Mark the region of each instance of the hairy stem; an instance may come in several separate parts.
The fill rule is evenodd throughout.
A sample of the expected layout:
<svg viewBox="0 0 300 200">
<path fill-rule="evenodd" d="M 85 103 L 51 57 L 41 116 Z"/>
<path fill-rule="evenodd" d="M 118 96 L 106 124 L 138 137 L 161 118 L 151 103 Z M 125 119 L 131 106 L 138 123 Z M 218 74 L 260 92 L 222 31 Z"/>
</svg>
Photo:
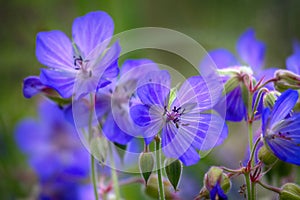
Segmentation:
<svg viewBox="0 0 300 200">
<path fill-rule="evenodd" d="M 158 177 L 159 193 L 159 199 L 161 200 L 165 200 L 165 197 L 163 184 L 161 168 L 161 152 L 160 150 L 161 140 L 159 136 L 156 136 L 155 139 L 155 143 L 156 159 L 157 171 Z"/>
<path fill-rule="evenodd" d="M 116 200 L 117 200 L 121 199 L 119 186 L 117 173 L 116 169 L 115 164 L 113 153 L 113 151 L 111 148 L 110 152 L 111 168 L 112 178 L 114 191 L 116 196 Z"/>
<path fill-rule="evenodd" d="M 93 186 L 93 187 L 95 198 L 97 200 L 99 199 L 98 195 L 97 184 L 97 174 L 95 168 L 95 159 L 92 154 L 90 154 L 91 156 L 91 175 Z"/>
</svg>

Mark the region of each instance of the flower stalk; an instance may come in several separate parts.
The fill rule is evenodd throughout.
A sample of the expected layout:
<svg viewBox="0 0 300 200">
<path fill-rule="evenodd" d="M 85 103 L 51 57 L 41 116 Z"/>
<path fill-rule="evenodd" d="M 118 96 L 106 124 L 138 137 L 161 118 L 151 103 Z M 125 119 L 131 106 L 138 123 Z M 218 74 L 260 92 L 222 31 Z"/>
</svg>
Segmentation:
<svg viewBox="0 0 300 200">
<path fill-rule="evenodd" d="M 158 177 L 159 193 L 159 199 L 161 200 L 165 200 L 164 188 L 163 183 L 162 177 L 161 164 L 161 149 L 160 151 L 161 143 L 161 138 L 157 135 L 155 138 L 155 143 L 156 159 L 157 171 Z"/>
</svg>

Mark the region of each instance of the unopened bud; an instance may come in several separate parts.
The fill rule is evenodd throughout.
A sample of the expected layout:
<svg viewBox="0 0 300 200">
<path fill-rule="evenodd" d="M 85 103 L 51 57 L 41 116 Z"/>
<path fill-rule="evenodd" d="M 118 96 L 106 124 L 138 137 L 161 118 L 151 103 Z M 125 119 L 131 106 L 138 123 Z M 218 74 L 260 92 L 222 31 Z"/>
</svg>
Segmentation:
<svg viewBox="0 0 300 200">
<path fill-rule="evenodd" d="M 151 197 L 157 199 L 159 198 L 158 178 L 158 177 L 153 175 L 149 178 L 148 183 L 144 188 L 145 194 L 146 194 Z M 175 200 L 173 199 L 178 199 L 178 195 L 177 197 L 176 193 L 172 192 L 172 188 L 169 182 L 165 180 L 164 179 L 163 184 L 164 190 L 166 199 L 170 199 Z"/>
<path fill-rule="evenodd" d="M 205 187 L 209 190 L 216 185 L 218 181 L 220 181 L 221 178 L 222 180 L 222 176 L 223 170 L 221 168 L 213 166 L 209 170 L 205 175 L 204 179 L 204 183 Z"/>
<path fill-rule="evenodd" d="M 273 108 L 273 107 L 275 103 L 275 102 L 280 95 L 280 92 L 276 91 L 272 91 L 265 93 L 265 94 L 263 98 L 263 103 L 265 108 L 266 107 Z"/>
<path fill-rule="evenodd" d="M 209 169 L 209 171 L 205 174 L 204 181 L 204 186 L 209 190 L 211 190 L 215 185 L 219 183 L 224 192 L 226 193 L 230 190 L 231 186 L 231 182 L 228 176 L 224 173 L 223 174 L 223 169 L 214 166 Z"/>
<path fill-rule="evenodd" d="M 289 89 L 300 89 L 300 76 L 290 71 L 286 70 L 278 70 L 275 72 L 275 76 L 277 80 L 275 83 L 276 89 L 280 90 L 278 91 L 283 91 Z"/>
<path fill-rule="evenodd" d="M 106 161 L 108 150 L 108 143 L 105 137 L 96 137 L 92 138 L 90 145 L 91 152 L 96 158 L 100 163 L 104 163 Z"/>
<path fill-rule="evenodd" d="M 293 183 L 286 183 L 286 184 L 282 186 L 281 191 L 279 195 L 279 199 L 282 200 L 300 200 L 300 187 L 297 185 Z"/>
<path fill-rule="evenodd" d="M 265 145 L 263 146 L 259 149 L 258 156 L 259 160 L 263 162 L 267 166 L 272 164 L 276 162 L 277 161 L 277 157 L 271 152 L 268 149 Z"/>
<path fill-rule="evenodd" d="M 142 176 L 145 181 L 146 185 L 147 185 L 148 180 L 153 170 L 155 162 L 154 157 L 152 152 L 143 152 L 140 154 L 139 161 L 139 166 L 140 172 Z"/>
<path fill-rule="evenodd" d="M 176 191 L 180 181 L 182 174 L 182 169 L 183 167 L 181 161 L 170 158 L 167 158 L 165 161 L 165 171 L 168 178 L 168 179 L 172 185 L 175 191 Z"/>
</svg>

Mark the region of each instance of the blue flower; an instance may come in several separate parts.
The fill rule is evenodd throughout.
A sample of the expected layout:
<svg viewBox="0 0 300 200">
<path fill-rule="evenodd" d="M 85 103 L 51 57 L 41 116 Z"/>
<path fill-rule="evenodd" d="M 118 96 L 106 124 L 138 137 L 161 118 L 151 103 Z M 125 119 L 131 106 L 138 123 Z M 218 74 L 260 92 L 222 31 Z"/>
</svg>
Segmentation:
<svg viewBox="0 0 300 200">
<path fill-rule="evenodd" d="M 93 121 L 93 124 L 98 123 L 98 119 L 101 123 L 101 127 L 103 127 L 103 133 L 110 141 L 125 145 L 135 137 L 142 134 L 142 128 L 136 125 L 133 122 L 129 114 L 129 106 L 136 101 L 135 94 L 136 87 L 138 80 L 143 78 L 148 72 L 158 70 L 157 65 L 152 61 L 145 59 L 137 59 L 133 60 L 126 60 L 122 66 L 121 69 L 119 78 L 114 80 L 110 85 L 97 92 L 95 98 L 95 106 L 96 117 Z M 91 106 L 89 104 L 87 99 L 83 98 L 74 102 L 73 105 L 66 109 L 67 118 L 73 120 L 73 115 L 76 115 L 76 123 L 77 127 L 84 127 L 88 125 Z"/>
<path fill-rule="evenodd" d="M 27 154 L 29 163 L 36 173 L 39 179 L 41 189 L 40 194 L 40 199 L 76 199 L 77 195 L 77 189 L 80 185 L 81 181 L 88 177 L 89 171 L 89 155 L 82 145 L 77 135 L 75 130 L 64 118 L 64 112 L 55 104 L 49 101 L 45 101 L 41 103 L 39 108 L 40 120 L 32 119 L 25 119 L 18 124 L 15 133 L 15 137 L 17 144 L 23 153 Z"/>
<path fill-rule="evenodd" d="M 299 41 L 295 41 L 293 47 L 294 45 L 294 51 L 292 55 L 288 57 L 286 61 L 287 69 L 299 75 L 300 75 L 300 45 Z"/>
<path fill-rule="evenodd" d="M 56 89 L 63 98 L 68 98 L 72 96 L 78 98 L 97 89 L 105 86 L 110 83 L 110 80 L 118 75 L 118 70 L 117 61 L 120 50 L 118 43 L 114 43 L 107 51 L 107 46 L 113 33 L 114 25 L 110 16 L 104 12 L 99 11 L 89 13 L 84 16 L 76 18 L 73 24 L 72 31 L 73 42 L 62 32 L 57 30 L 46 32 L 41 32 L 37 34 L 36 49 L 36 57 L 40 63 L 48 67 L 48 69 L 42 69 L 41 72 L 40 79 L 43 84 Z"/>
<path fill-rule="evenodd" d="M 221 89 L 215 80 L 215 85 L 208 88 L 208 83 L 204 81 L 202 77 L 198 76 L 192 77 L 185 81 L 179 90 L 170 89 L 171 82 L 169 73 L 166 71 L 149 72 L 146 77 L 139 81 L 137 89 L 137 94 L 142 103 L 131 106 L 130 114 L 136 124 L 144 128 L 143 136 L 148 144 L 153 140 L 154 136 L 161 132 L 162 142 L 162 150 L 167 157 L 180 159 L 186 165 L 191 165 L 197 163 L 200 157 L 196 150 L 207 150 L 211 149 L 215 146 L 221 144 L 227 135 L 227 128 L 222 118 L 214 114 L 204 112 L 212 108 L 217 101 L 221 93 Z"/>
<path fill-rule="evenodd" d="M 215 186 L 211 189 L 209 193 L 210 193 L 210 199 L 213 200 L 226 200 L 228 199 L 226 194 L 224 192 L 221 186 L 220 185 L 219 181 L 218 181 Z"/>
<path fill-rule="evenodd" d="M 262 134 L 265 142 L 271 151 L 280 159 L 286 162 L 292 163 L 300 166 L 300 115 L 297 113 L 292 113 L 292 110 L 297 102 L 298 98 L 298 92 L 290 89 L 281 94 L 281 95 L 277 100 L 272 110 L 267 108 L 263 111 L 262 120 Z"/>
<path fill-rule="evenodd" d="M 274 73 L 276 69 L 272 68 L 267 69 L 263 70 L 265 55 L 265 44 L 255 38 L 255 33 L 253 29 L 248 29 L 242 34 L 238 40 L 236 48 L 240 58 L 240 61 L 229 51 L 225 49 L 219 49 L 209 52 L 209 56 L 205 57 L 201 63 L 199 68 L 206 68 L 210 64 L 212 59 L 216 65 L 220 69 L 229 69 L 242 70 L 247 69 L 247 74 L 254 77 L 258 80 L 262 79 L 267 80 L 273 77 Z M 227 107 L 226 116 L 226 120 L 233 121 L 239 121 L 243 120 L 246 116 L 246 107 L 243 101 L 242 94 L 242 88 L 239 86 L 227 94 L 225 98 L 220 103 L 216 105 L 216 110 L 220 110 L 226 100 Z M 247 67 L 240 67 L 242 63 L 247 65 Z M 230 78 L 228 77 L 224 77 L 224 82 Z M 260 104 L 260 108 L 262 108 L 262 104 Z M 244 72 L 242 72 L 241 75 L 242 76 Z"/>
</svg>

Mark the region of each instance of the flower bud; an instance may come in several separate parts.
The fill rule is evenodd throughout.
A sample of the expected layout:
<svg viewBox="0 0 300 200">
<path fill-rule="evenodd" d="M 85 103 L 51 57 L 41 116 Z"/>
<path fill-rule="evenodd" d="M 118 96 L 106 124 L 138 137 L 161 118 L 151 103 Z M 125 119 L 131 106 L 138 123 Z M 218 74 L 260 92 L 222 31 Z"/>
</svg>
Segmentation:
<svg viewBox="0 0 300 200">
<path fill-rule="evenodd" d="M 297 185 L 293 183 L 287 183 L 281 187 L 281 191 L 279 195 L 279 199 L 282 200 L 300 200 L 300 187 Z"/>
<path fill-rule="evenodd" d="M 149 178 L 148 183 L 144 188 L 144 193 L 151 197 L 157 199 L 159 198 L 158 178 L 158 177 L 153 175 Z M 171 186 L 169 182 L 165 180 L 164 179 L 163 184 L 164 190 L 166 199 L 170 199 L 175 200 L 173 199 L 178 199 L 178 195 L 177 197 L 176 193 L 172 192 Z"/>
<path fill-rule="evenodd" d="M 275 76 L 278 80 L 275 83 L 276 89 L 280 90 L 278 91 L 283 91 L 289 89 L 289 88 L 294 89 L 300 89 L 300 76 L 290 71 L 286 70 L 278 70 L 275 72 Z"/>
<path fill-rule="evenodd" d="M 204 183 L 205 187 L 209 190 L 214 186 L 216 185 L 218 181 L 220 181 L 221 178 L 222 180 L 222 175 L 223 171 L 222 169 L 218 167 L 212 166 L 209 170 L 205 175 L 204 179 Z"/>
<path fill-rule="evenodd" d="M 209 170 L 205 175 L 204 180 L 204 186 L 201 190 L 199 194 L 196 199 L 204 199 L 202 198 L 210 199 L 210 196 L 213 189 L 218 187 L 218 185 L 220 186 L 222 191 L 218 191 L 223 194 L 221 195 L 226 195 L 223 193 L 228 193 L 231 187 L 231 182 L 229 178 L 223 171 L 221 168 L 213 166 Z"/>
<path fill-rule="evenodd" d="M 153 153 L 151 152 L 143 152 L 140 155 L 139 160 L 139 164 L 140 174 L 141 172 L 143 179 L 145 180 L 146 186 L 148 181 L 148 180 L 153 170 L 155 161 L 154 158 Z"/>
<path fill-rule="evenodd" d="M 165 161 L 165 171 L 168 178 L 168 179 L 172 185 L 175 191 L 176 191 L 180 181 L 182 174 L 182 169 L 183 167 L 181 161 L 170 158 L 167 158 Z"/>
<path fill-rule="evenodd" d="M 263 103 L 265 108 L 266 107 L 273 108 L 273 107 L 275 103 L 275 102 L 280 95 L 281 94 L 277 91 L 272 91 L 265 93 L 265 94 L 263 98 Z"/>
<path fill-rule="evenodd" d="M 271 152 L 268 149 L 265 145 L 263 146 L 259 149 L 258 156 L 259 160 L 263 162 L 267 166 L 272 164 L 276 162 L 277 161 L 277 157 Z"/>
<path fill-rule="evenodd" d="M 96 158 L 100 163 L 104 163 L 106 160 L 108 152 L 108 144 L 107 140 L 103 137 L 97 137 L 99 136 L 92 138 L 91 141 L 90 146 L 91 152 Z"/>
</svg>

